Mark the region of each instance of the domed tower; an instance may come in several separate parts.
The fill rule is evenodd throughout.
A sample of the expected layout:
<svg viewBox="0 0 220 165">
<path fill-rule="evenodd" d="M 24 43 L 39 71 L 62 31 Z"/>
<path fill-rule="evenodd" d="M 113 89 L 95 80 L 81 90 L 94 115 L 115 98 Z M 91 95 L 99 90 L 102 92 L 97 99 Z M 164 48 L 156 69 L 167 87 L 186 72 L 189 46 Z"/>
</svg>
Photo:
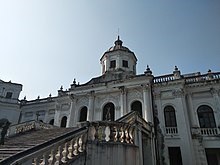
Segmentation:
<svg viewBox="0 0 220 165">
<path fill-rule="evenodd" d="M 127 77 L 136 75 L 136 67 L 137 59 L 134 53 L 127 48 L 128 47 L 122 46 L 122 43 L 124 42 L 121 41 L 119 35 L 118 38 L 114 43 L 115 45 L 109 48 L 103 55 L 100 60 L 102 67 L 102 75 L 109 75 L 109 74 L 116 78 L 116 77 L 121 78 L 125 78 Z"/>
</svg>

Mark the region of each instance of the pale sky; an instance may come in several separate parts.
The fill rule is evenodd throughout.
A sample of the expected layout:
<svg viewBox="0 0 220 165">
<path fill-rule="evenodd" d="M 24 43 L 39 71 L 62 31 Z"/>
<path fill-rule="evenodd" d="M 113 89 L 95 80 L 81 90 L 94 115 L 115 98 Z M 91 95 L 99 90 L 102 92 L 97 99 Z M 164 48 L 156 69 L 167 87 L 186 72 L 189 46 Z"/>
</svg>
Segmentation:
<svg viewBox="0 0 220 165">
<path fill-rule="evenodd" d="M 220 72 L 220 0 L 0 0 L 0 79 L 23 84 L 23 89 L 20 96 L 21 100 L 25 95 L 28 100 L 32 99 L 48 97 L 51 92 L 52 96 L 57 96 L 57 91 L 61 85 L 67 90 L 75 77 L 81 84 L 89 81 L 92 77 L 101 76 L 101 71 L 100 58 L 107 49 L 112 46 L 117 37 L 119 28 L 120 37 L 124 45 L 134 52 L 138 60 L 137 65 L 137 71 L 139 75 L 144 72 L 148 64 L 155 76 L 172 73 L 176 64 L 183 74 L 195 72 L 207 73 L 209 68 L 214 72 Z"/>
</svg>

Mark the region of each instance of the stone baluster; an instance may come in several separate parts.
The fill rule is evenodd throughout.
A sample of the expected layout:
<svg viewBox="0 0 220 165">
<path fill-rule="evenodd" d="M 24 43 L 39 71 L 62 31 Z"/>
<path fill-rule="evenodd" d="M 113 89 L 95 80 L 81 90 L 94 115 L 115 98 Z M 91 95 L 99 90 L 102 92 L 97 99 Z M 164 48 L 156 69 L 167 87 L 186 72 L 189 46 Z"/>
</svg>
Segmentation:
<svg viewBox="0 0 220 165">
<path fill-rule="evenodd" d="M 39 158 L 37 157 L 38 158 L 34 158 L 32 162 L 32 165 L 39 165 Z"/>
<path fill-rule="evenodd" d="M 74 149 L 73 153 L 75 156 L 78 155 L 78 138 L 76 138 L 74 145 Z"/>
<path fill-rule="evenodd" d="M 117 142 L 118 140 L 118 136 L 119 132 L 118 131 L 117 126 L 114 126 L 114 142 Z"/>
<path fill-rule="evenodd" d="M 133 132 L 134 134 L 134 128 L 132 127 L 131 126 L 129 130 L 130 142 L 132 144 L 134 144 L 134 137 Z"/>
<path fill-rule="evenodd" d="M 59 165 L 61 160 L 61 146 L 59 146 L 57 150 L 57 152 L 55 156 L 56 159 L 55 164 L 55 165 Z"/>
<path fill-rule="evenodd" d="M 50 154 L 49 157 L 48 161 L 49 165 L 53 165 L 54 163 L 54 149 L 52 149 Z"/>
<path fill-rule="evenodd" d="M 114 133 L 115 131 L 115 127 L 112 125 L 109 126 L 110 130 L 110 135 L 109 136 L 110 140 L 108 141 L 112 141 L 110 142 L 114 141 L 114 137 L 115 137 Z"/>
<path fill-rule="evenodd" d="M 109 126 L 106 126 L 105 129 L 105 140 L 106 142 L 110 141 L 110 135 L 111 131 Z"/>
<path fill-rule="evenodd" d="M 89 140 L 90 140 L 94 141 L 95 139 L 96 130 L 94 126 L 91 126 L 89 129 Z"/>
<path fill-rule="evenodd" d="M 106 136 L 105 131 L 106 126 L 101 126 L 101 141 L 107 141 L 105 140 Z"/>
<path fill-rule="evenodd" d="M 122 142 L 123 144 L 124 140 L 124 134 L 125 136 L 124 131 L 124 126 L 122 125 L 120 129 L 120 139 L 119 137 L 120 142 Z"/>
<path fill-rule="evenodd" d="M 127 126 L 125 130 L 125 141 L 126 143 L 130 143 L 129 131 L 129 127 Z"/>
<path fill-rule="evenodd" d="M 81 135 L 78 141 L 79 146 L 78 150 L 79 152 L 83 152 L 83 135 Z"/>
<path fill-rule="evenodd" d="M 98 140 L 99 134 L 98 135 L 98 130 L 99 126 L 97 124 L 95 127 L 95 140 Z"/>
<path fill-rule="evenodd" d="M 73 157 L 73 138 L 70 142 L 68 149 L 68 156 L 67 154 L 68 159 L 72 159 Z"/>
<path fill-rule="evenodd" d="M 64 163 L 68 162 L 67 161 L 67 154 L 68 156 L 67 152 L 68 152 L 67 148 L 67 144 L 66 142 L 63 148 L 61 161 Z"/>
<path fill-rule="evenodd" d="M 98 134 L 97 139 L 99 141 L 103 140 L 102 139 L 102 126 L 98 126 L 97 131 L 97 136 Z"/>
<path fill-rule="evenodd" d="M 48 155 L 49 157 L 48 153 L 44 153 L 41 160 L 40 165 L 48 165 Z"/>
</svg>

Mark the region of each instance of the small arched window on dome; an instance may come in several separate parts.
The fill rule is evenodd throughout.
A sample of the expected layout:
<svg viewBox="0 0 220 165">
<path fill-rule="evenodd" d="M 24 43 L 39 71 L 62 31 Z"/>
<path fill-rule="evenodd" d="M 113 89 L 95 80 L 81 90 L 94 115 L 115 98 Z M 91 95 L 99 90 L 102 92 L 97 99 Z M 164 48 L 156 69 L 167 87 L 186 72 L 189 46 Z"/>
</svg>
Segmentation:
<svg viewBox="0 0 220 165">
<path fill-rule="evenodd" d="M 165 123 L 165 127 L 177 127 L 176 119 L 175 110 L 172 106 L 166 106 L 164 109 L 164 113 Z"/>
<path fill-rule="evenodd" d="M 126 60 L 122 60 L 122 66 L 126 68 L 128 68 L 128 61 Z"/>
<path fill-rule="evenodd" d="M 213 111 L 212 108 L 206 105 L 201 105 L 198 109 L 197 111 L 198 115 L 199 123 L 201 128 L 215 128 L 216 126 L 216 124 Z"/>
<path fill-rule="evenodd" d="M 85 105 L 80 111 L 80 115 L 79 122 L 82 122 L 87 120 L 87 108 Z"/>
<path fill-rule="evenodd" d="M 67 117 L 65 115 L 61 120 L 61 127 L 65 128 L 67 123 Z"/>
<path fill-rule="evenodd" d="M 111 60 L 110 63 L 110 68 L 115 68 L 116 66 L 116 60 Z"/>
</svg>

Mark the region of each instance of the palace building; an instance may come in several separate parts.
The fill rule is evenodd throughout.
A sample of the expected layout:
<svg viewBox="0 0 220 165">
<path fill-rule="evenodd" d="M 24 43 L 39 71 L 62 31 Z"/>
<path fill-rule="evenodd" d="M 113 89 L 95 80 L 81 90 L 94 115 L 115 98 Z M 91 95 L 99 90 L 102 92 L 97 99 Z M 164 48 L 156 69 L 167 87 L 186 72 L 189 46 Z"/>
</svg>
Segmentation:
<svg viewBox="0 0 220 165">
<path fill-rule="evenodd" d="M 0 81 L 0 118 L 6 118 L 12 123 L 8 130 L 4 145 L 0 145 L 0 164 L 78 164 L 100 165 L 104 163 L 107 165 L 113 164 L 122 165 L 220 165 L 220 73 L 209 71 L 203 74 L 199 72 L 187 74 L 182 74 L 176 66 L 171 74 L 158 76 L 154 76 L 148 65 L 146 69 L 141 75 L 136 73 L 137 58 L 134 52 L 124 46 L 118 35 L 118 37 L 113 46 L 108 49 L 101 57 L 100 61 L 102 69 L 101 75 L 93 78 L 84 84 L 77 84 L 75 79 L 68 90 L 59 89 L 56 97 L 38 98 L 35 100 L 18 99 L 23 85 L 10 82 Z"/>
</svg>

